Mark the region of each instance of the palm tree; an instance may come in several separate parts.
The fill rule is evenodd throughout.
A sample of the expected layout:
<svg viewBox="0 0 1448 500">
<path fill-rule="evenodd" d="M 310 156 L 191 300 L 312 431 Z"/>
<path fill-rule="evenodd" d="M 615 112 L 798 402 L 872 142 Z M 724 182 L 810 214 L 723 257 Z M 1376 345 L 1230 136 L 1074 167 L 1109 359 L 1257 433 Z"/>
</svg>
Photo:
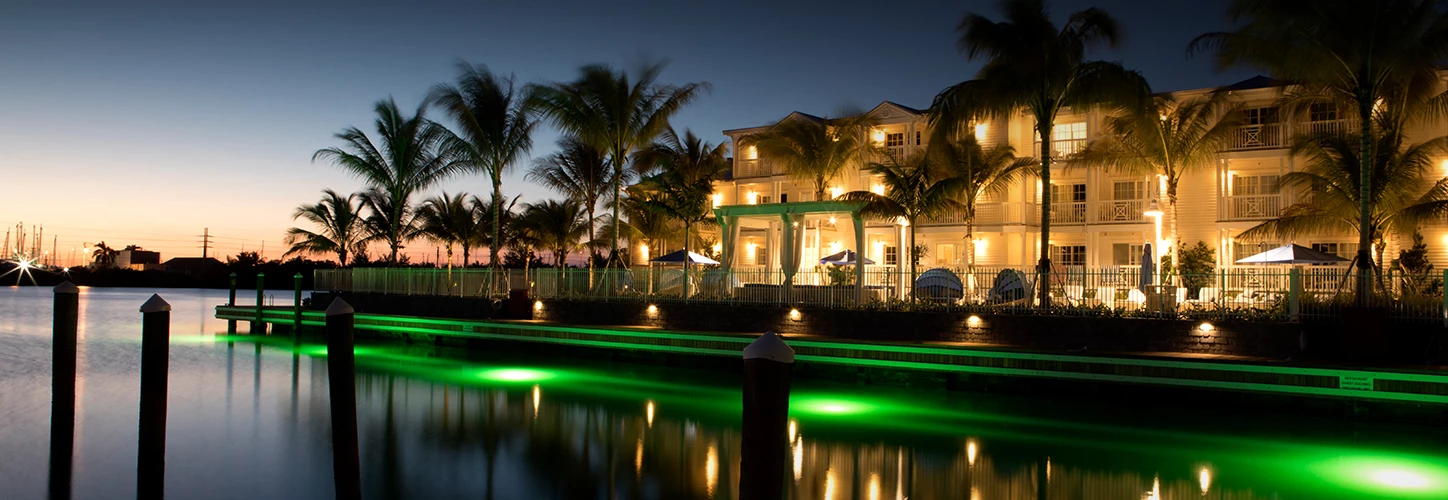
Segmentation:
<svg viewBox="0 0 1448 500">
<path fill-rule="evenodd" d="M 623 218 L 620 224 L 620 230 L 629 241 L 640 241 L 652 249 L 662 249 L 667 246 L 667 241 L 680 233 L 682 228 L 678 221 L 648 203 L 648 194 L 643 192 L 638 184 L 629 188 L 629 195 L 622 200 L 621 207 Z M 603 215 L 603 224 L 612 224 L 611 215 Z"/>
<path fill-rule="evenodd" d="M 611 183 L 613 179 L 612 165 L 604 151 L 573 138 L 567 138 L 559 141 L 560 151 L 536 161 L 526 178 L 559 192 L 570 199 L 579 201 L 585 208 L 589 221 L 597 220 L 595 212 L 600 200 L 612 197 Z M 596 242 L 595 225 L 589 224 L 587 236 L 590 243 Z"/>
<path fill-rule="evenodd" d="M 357 200 L 358 194 L 350 194 L 344 197 L 330 189 L 326 189 L 320 202 L 314 205 L 300 205 L 294 213 L 293 219 L 304 219 L 317 226 L 318 232 L 296 227 L 288 228 L 285 242 L 292 247 L 283 255 L 283 259 L 293 255 L 308 254 L 336 254 L 340 266 L 347 266 L 349 253 L 359 250 L 365 237 L 361 203 Z"/>
<path fill-rule="evenodd" d="M 1375 140 L 1383 134 L 1372 130 L 1375 112 L 1397 109 L 1396 113 L 1441 116 L 1445 111 L 1437 71 L 1448 59 L 1448 14 L 1440 0 L 1321 0 L 1307 3 L 1288 0 L 1235 0 L 1228 10 L 1233 21 L 1245 23 L 1235 31 L 1204 34 L 1192 42 L 1189 52 L 1214 52 L 1218 67 L 1249 66 L 1271 72 L 1275 77 L 1300 83 L 1302 93 L 1323 97 L 1355 109 L 1359 130 L 1357 148 L 1371 158 Z M 1367 306 L 1371 271 L 1374 267 L 1370 251 L 1375 208 L 1369 205 L 1376 190 L 1370 164 L 1364 163 L 1357 174 L 1363 178 L 1357 185 L 1359 239 L 1357 305 Z"/>
<path fill-rule="evenodd" d="M 1040 142 L 1040 176 L 1042 185 L 1049 189 L 1052 158 L 1052 136 L 1055 119 L 1066 109 L 1079 110 L 1099 105 L 1125 103 L 1140 99 L 1149 93 L 1140 75 L 1112 62 L 1086 60 L 1087 51 L 1104 46 L 1115 47 L 1120 39 L 1117 21 L 1104 11 L 1092 8 L 1072 13 L 1059 29 L 1049 17 L 1041 0 L 1006 0 L 1001 5 L 1005 18 L 998 22 L 977 14 L 968 14 L 958 26 L 960 50 L 970 59 L 987 59 L 974 79 L 948 87 L 934 98 L 929 121 L 938 137 L 950 137 L 967 132 L 971 121 L 1007 118 L 1024 109 L 1036 119 L 1035 131 Z M 1037 267 L 1040 305 L 1049 306 L 1049 280 L 1045 279 L 1050 267 L 1050 210 L 1041 210 L 1039 263 Z"/>
<path fill-rule="evenodd" d="M 689 250 L 693 227 L 713 221 L 711 196 L 713 192 L 713 183 L 721 178 L 729 166 L 727 158 L 728 147 L 724 144 L 714 145 L 704 141 L 688 130 L 682 138 L 671 128 L 663 134 L 663 140 L 646 153 L 646 162 L 658 165 L 661 172 L 645 179 L 639 184 L 649 195 L 642 203 L 684 223 L 684 249 L 687 256 Z M 683 297 L 689 297 L 688 263 L 686 258 Z"/>
<path fill-rule="evenodd" d="M 988 194 L 1003 194 L 1018 180 L 1035 173 L 1035 158 L 1017 158 L 1014 154 L 1014 148 L 1006 143 L 996 145 L 988 149 L 981 146 L 973 135 L 966 135 L 956 141 L 932 143 L 933 150 L 928 153 L 936 155 L 939 164 L 957 191 L 954 196 L 959 204 L 966 230 L 965 241 L 968 274 L 973 276 L 975 259 L 974 227 L 977 207 L 982 197 Z"/>
<path fill-rule="evenodd" d="M 551 251 L 554 255 L 556 265 L 560 268 L 564 267 L 568 253 L 573 249 L 578 247 L 581 239 L 587 232 L 586 208 L 576 200 L 548 200 L 526 205 L 518 223 L 537 240 L 537 245 Z"/>
<path fill-rule="evenodd" d="M 891 156 L 885 163 L 873 163 L 866 169 L 878 177 L 885 190 L 884 195 L 868 191 L 852 191 L 839 196 L 840 200 L 865 202 L 861 214 L 877 219 L 890 221 L 903 219 L 909 229 L 909 253 L 902 251 L 902 257 L 908 255 L 912 285 L 917 274 L 916 239 L 916 226 L 922 219 L 944 216 L 960 209 L 961 205 L 954 197 L 961 189 L 927 153 L 916 153 L 902 160 Z"/>
<path fill-rule="evenodd" d="M 1170 223 L 1171 259 L 1173 268 L 1179 268 L 1180 245 L 1177 208 L 1179 184 L 1184 175 L 1210 165 L 1242 123 L 1239 107 L 1229 101 L 1226 93 L 1215 93 L 1207 96 L 1178 100 L 1168 95 L 1158 96 L 1144 102 L 1142 106 L 1122 109 L 1104 119 L 1102 135 L 1079 154 L 1076 164 L 1081 166 L 1107 168 L 1124 174 L 1165 178 Z"/>
<path fill-rule="evenodd" d="M 1375 127 L 1373 161 L 1364 162 L 1360 143 L 1355 133 L 1324 133 L 1298 137 L 1293 143 L 1292 154 L 1305 158 L 1305 169 L 1284 174 L 1278 182 L 1305 194 L 1300 201 L 1285 208 L 1277 219 L 1264 222 L 1242 233 L 1238 239 L 1273 238 L 1291 238 L 1336 232 L 1359 231 L 1369 235 L 1369 256 L 1375 251 L 1381 254 L 1384 237 L 1390 233 L 1406 234 L 1416 230 L 1418 223 L 1448 213 L 1448 177 L 1439 178 L 1434 173 L 1441 158 L 1448 153 L 1448 136 L 1438 137 L 1420 143 L 1408 144 L 1401 127 Z M 1359 227 L 1358 208 L 1364 205 L 1360 198 L 1363 163 L 1375 182 L 1366 205 L 1373 208 L 1366 230 Z"/>
<path fill-rule="evenodd" d="M 532 149 L 532 132 L 536 123 L 528 106 L 527 86 L 521 91 L 515 90 L 513 77 L 503 78 L 492 73 L 483 65 L 472 65 L 460 60 L 457 64 L 459 74 L 457 84 L 439 84 L 433 88 L 428 100 L 441 108 L 451 119 L 457 131 L 449 133 L 446 149 L 460 161 L 462 166 L 472 171 L 486 173 L 490 178 L 493 191 L 492 241 L 501 241 L 501 195 L 502 176 Z M 499 265 L 497 245 L 489 245 L 490 265 L 495 267 Z"/>
<path fill-rule="evenodd" d="M 398 253 L 405 243 L 419 236 L 419 223 L 416 212 L 412 207 L 406 205 L 398 206 L 394 204 L 394 196 L 390 193 L 377 188 L 373 188 L 358 194 L 361 204 L 371 213 L 362 221 L 367 236 L 363 241 L 364 245 L 373 241 L 381 241 L 386 243 L 390 250 L 389 265 L 398 265 Z"/>
<path fill-rule="evenodd" d="M 488 227 L 479 220 L 481 208 L 475 196 L 470 204 L 465 192 L 450 196 L 445 192 L 438 196 L 424 201 L 418 213 L 419 224 L 419 234 L 445 244 L 450 268 L 454 243 L 462 247 L 463 268 L 469 264 L 471 247 L 483 239 L 481 233 Z"/>
<path fill-rule="evenodd" d="M 501 249 L 508 246 L 514 238 L 511 232 L 514 228 L 518 204 L 521 194 L 510 199 L 504 198 L 484 201 L 477 196 L 472 196 L 469 203 L 475 210 L 480 229 L 477 233 L 478 237 L 478 244 Z"/>
<path fill-rule="evenodd" d="M 622 196 L 626 172 L 625 164 L 633 153 L 648 148 L 657 136 L 669 126 L 669 120 L 685 106 L 695 101 L 711 88 L 703 82 L 675 86 L 656 83 L 665 64 L 644 64 L 631 79 L 629 74 L 604 65 L 590 65 L 582 67 L 578 79 L 569 83 L 555 83 L 533 87 L 534 107 L 566 134 L 607 153 L 612 163 L 613 185 L 612 254 L 610 263 L 618 256 L 619 226 L 619 200 Z"/>
<path fill-rule="evenodd" d="M 815 190 L 815 200 L 823 200 L 831 182 L 850 161 L 858 159 L 871 148 L 864 135 L 871 121 L 861 114 L 854 117 L 818 120 L 799 116 L 787 117 L 773 124 L 769 128 L 749 139 L 760 155 L 782 164 L 787 174 L 796 179 L 811 183 Z"/>
<path fill-rule="evenodd" d="M 389 264 L 398 264 L 397 254 L 403 242 L 411 238 L 402 232 L 410 226 L 404 219 L 410 217 L 410 197 L 458 171 L 460 165 L 439 150 L 447 134 L 443 128 L 424 118 L 424 106 L 411 116 L 402 115 L 393 99 L 378 101 L 375 107 L 378 144 L 357 128 L 351 126 L 334 136 L 347 144 L 342 148 L 335 147 L 318 150 L 313 156 L 313 161 L 323 159 L 363 179 L 373 189 L 368 195 L 374 209 L 385 207 L 386 212 L 375 212 L 372 216 L 386 219 L 384 223 L 372 227 L 385 227 L 388 233 L 381 235 L 390 248 Z"/>
</svg>

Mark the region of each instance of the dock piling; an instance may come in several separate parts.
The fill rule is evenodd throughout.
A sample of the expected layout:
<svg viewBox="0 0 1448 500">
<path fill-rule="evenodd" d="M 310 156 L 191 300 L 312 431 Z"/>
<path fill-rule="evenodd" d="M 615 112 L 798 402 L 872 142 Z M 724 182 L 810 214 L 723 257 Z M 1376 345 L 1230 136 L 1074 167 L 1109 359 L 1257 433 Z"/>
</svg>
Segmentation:
<svg viewBox="0 0 1448 500">
<path fill-rule="evenodd" d="M 237 288 L 237 274 L 233 271 L 229 276 L 229 299 L 227 305 L 234 307 L 236 304 Z M 227 321 L 228 328 L 227 332 L 230 336 L 236 334 L 237 330 L 237 323 L 235 319 Z"/>
<path fill-rule="evenodd" d="M 170 305 L 158 295 L 153 295 L 139 310 L 143 313 L 139 436 L 138 445 L 137 498 L 164 498 L 165 451 L 169 347 Z"/>
<path fill-rule="evenodd" d="M 78 288 L 67 280 L 54 288 L 52 388 L 52 404 L 50 436 L 49 499 L 69 499 L 71 495 L 71 484 L 73 464 L 77 336 L 78 326 Z"/>
<path fill-rule="evenodd" d="M 791 370 L 794 362 L 794 351 L 772 331 L 767 331 L 743 350 L 744 372 L 741 456 L 739 498 L 762 499 L 782 499 L 788 442 L 787 429 Z"/>
<path fill-rule="evenodd" d="M 339 297 L 334 299 L 326 311 L 326 324 L 327 358 L 331 412 L 335 494 L 338 499 L 360 499 L 360 462 L 358 446 L 355 383 L 354 332 L 354 309 Z"/>
<path fill-rule="evenodd" d="M 292 332 L 293 336 L 299 336 L 302 324 L 302 289 L 303 275 L 299 272 L 294 275 L 294 312 L 292 328 Z"/>
</svg>

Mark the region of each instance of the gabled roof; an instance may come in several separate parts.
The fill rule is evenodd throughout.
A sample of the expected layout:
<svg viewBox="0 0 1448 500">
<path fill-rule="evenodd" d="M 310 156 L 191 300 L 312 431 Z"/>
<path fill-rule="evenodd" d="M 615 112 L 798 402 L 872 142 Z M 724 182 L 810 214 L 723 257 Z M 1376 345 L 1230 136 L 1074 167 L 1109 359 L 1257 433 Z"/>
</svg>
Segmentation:
<svg viewBox="0 0 1448 500">
<path fill-rule="evenodd" d="M 1231 91 L 1281 87 L 1291 85 L 1291 82 L 1275 79 L 1261 75 L 1256 76 L 1228 85 L 1214 89 L 1219 92 L 1224 91 Z"/>
<path fill-rule="evenodd" d="M 781 122 L 793 119 L 802 119 L 812 121 L 816 123 L 825 122 L 824 118 L 809 114 L 797 111 L 793 111 L 778 121 Z M 726 135 L 732 135 L 738 133 L 761 130 L 769 127 L 770 125 L 757 126 L 723 130 L 722 133 Z"/>
</svg>

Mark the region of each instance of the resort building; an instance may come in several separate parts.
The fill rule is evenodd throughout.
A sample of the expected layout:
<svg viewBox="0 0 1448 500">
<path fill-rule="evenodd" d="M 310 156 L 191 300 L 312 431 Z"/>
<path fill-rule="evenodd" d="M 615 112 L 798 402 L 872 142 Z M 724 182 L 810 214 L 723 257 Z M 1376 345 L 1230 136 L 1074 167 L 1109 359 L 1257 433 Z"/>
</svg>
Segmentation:
<svg viewBox="0 0 1448 500">
<path fill-rule="evenodd" d="M 1068 112 L 1062 114 L 1054 127 L 1052 180 L 1048 187 L 1032 176 L 1000 194 L 979 201 L 973 239 L 977 269 L 1031 269 L 1038 260 L 1040 209 L 1051 209 L 1050 256 L 1057 271 L 1132 269 L 1140 266 L 1146 244 L 1160 257 L 1171 247 L 1164 178 L 1125 175 L 1073 165 L 1070 157 L 1100 135 L 1106 110 Z M 1277 107 L 1285 84 L 1259 76 L 1226 87 L 1178 92 L 1178 98 L 1225 91 L 1241 104 L 1244 122 L 1214 163 L 1194 169 L 1180 182 L 1178 208 L 1180 243 L 1190 248 L 1201 241 L 1215 252 L 1218 270 L 1232 270 L 1239 259 L 1289 242 L 1350 259 L 1356 254 L 1357 234 L 1323 234 L 1294 241 L 1245 241 L 1237 237 L 1245 230 L 1278 216 L 1302 194 L 1278 186 L 1282 175 L 1300 169 L 1300 161 L 1288 149 L 1294 133 L 1356 126 L 1333 109 L 1314 109 L 1300 116 L 1290 116 Z M 824 214 L 804 218 L 796 240 L 803 272 L 823 257 L 845 250 L 860 250 L 876 270 L 909 268 L 902 249 L 908 246 L 903 221 L 867 220 L 863 248 L 858 248 L 848 213 L 837 217 Z M 750 144 L 750 137 L 767 129 L 768 125 L 722 131 L 731 139 L 735 156 L 732 177 L 715 185 L 714 206 L 773 204 L 816 201 L 812 184 L 795 179 Z M 866 139 L 891 154 L 903 157 L 926 148 L 930 139 L 926 111 L 886 100 L 866 113 L 873 123 Z M 783 222 L 776 217 L 743 221 L 733 245 L 732 268 L 739 272 L 779 269 Z M 959 218 L 920 222 L 916 232 L 920 271 L 935 267 L 959 270 L 966 266 L 966 229 Z M 1013 146 L 1017 156 L 1032 157 L 1039 149 L 1032 116 L 1023 114 L 975 125 L 976 138 L 986 147 L 1002 143 Z M 879 157 L 849 166 L 831 182 L 827 198 L 851 191 L 885 191 L 865 166 Z M 1448 265 L 1448 228 L 1437 222 L 1421 227 L 1432 260 L 1440 270 Z M 1411 246 L 1411 233 L 1388 236 L 1385 261 L 1396 259 L 1399 249 Z M 1413 135 L 1413 142 L 1448 133 L 1443 124 Z M 822 120 L 796 111 L 784 120 Z"/>
</svg>

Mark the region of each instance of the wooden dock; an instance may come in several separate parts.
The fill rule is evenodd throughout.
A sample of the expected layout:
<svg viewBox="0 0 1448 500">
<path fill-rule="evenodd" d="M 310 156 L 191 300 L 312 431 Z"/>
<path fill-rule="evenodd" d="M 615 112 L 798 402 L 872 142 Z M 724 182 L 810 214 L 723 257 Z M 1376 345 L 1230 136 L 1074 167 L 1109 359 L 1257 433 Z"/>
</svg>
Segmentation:
<svg viewBox="0 0 1448 500">
<path fill-rule="evenodd" d="M 1026 352 L 1017 350 L 946 345 L 848 341 L 809 336 L 788 338 L 799 362 L 948 373 L 958 373 L 1194 388 L 1343 399 L 1448 405 L 1448 371 L 1364 369 L 1289 365 L 1284 363 L 1212 359 L 1185 359 L 1161 356 L 1113 354 L 1098 355 Z M 365 314 L 356 314 L 357 330 L 430 335 L 461 338 L 578 346 L 590 348 L 738 357 L 755 336 L 742 334 L 686 332 L 647 328 L 566 326 L 533 321 L 472 320 Z M 218 319 L 255 322 L 259 313 L 255 306 L 217 306 Z M 269 307 L 260 310 L 262 322 L 290 326 L 296 319 L 293 307 Z M 303 327 L 321 327 L 324 319 L 320 311 L 303 311 L 301 322 Z"/>
</svg>

